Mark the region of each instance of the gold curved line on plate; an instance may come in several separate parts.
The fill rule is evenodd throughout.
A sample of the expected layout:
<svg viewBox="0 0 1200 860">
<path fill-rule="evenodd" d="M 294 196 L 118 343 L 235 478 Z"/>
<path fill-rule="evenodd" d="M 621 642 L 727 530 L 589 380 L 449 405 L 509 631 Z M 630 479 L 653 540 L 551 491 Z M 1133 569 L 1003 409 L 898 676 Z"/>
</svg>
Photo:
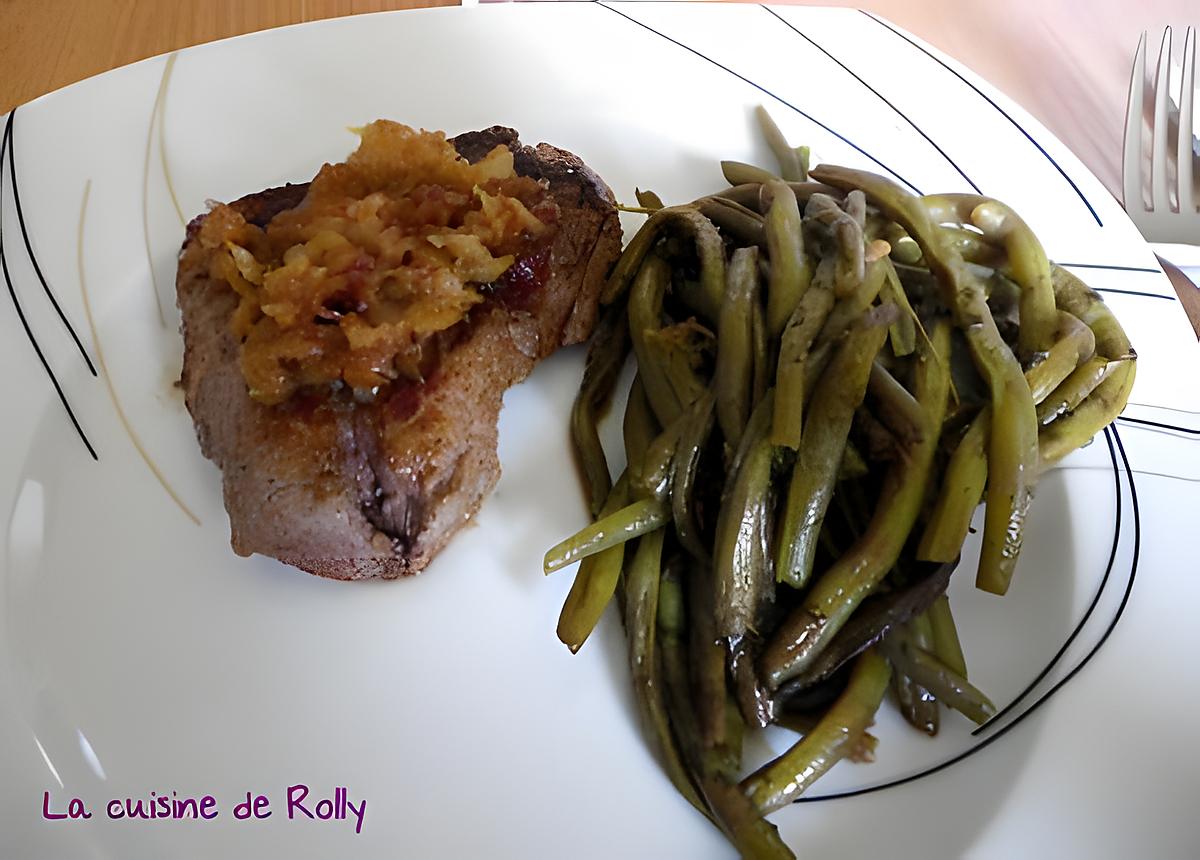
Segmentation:
<svg viewBox="0 0 1200 860">
<path fill-rule="evenodd" d="M 147 261 L 156 309 L 161 327 L 166 328 L 166 321 L 154 271 L 153 257 L 150 240 L 148 211 L 149 205 L 149 177 L 155 128 L 161 109 L 168 79 L 168 72 L 172 65 L 175 56 L 173 53 L 168 59 L 157 91 L 148 126 L 143 169 L 142 198 L 143 233 Z"/>
<path fill-rule="evenodd" d="M 186 227 L 187 222 L 176 193 L 168 163 L 165 141 L 165 122 L 169 84 L 178 53 L 174 52 L 168 57 L 164 70 L 160 86 L 156 108 L 158 113 L 158 140 L 161 166 L 167 190 L 182 227 Z"/>
<path fill-rule="evenodd" d="M 97 328 L 94 321 L 86 282 L 84 260 L 84 229 L 91 184 L 90 178 L 85 185 L 82 197 L 77 236 L 77 263 L 82 300 L 100 373 L 121 424 L 140 456 L 159 483 L 179 508 L 195 525 L 200 526 L 202 522 L 188 507 L 170 485 L 161 471 L 145 449 L 129 421 L 118 397 L 107 366 Z"/>
</svg>

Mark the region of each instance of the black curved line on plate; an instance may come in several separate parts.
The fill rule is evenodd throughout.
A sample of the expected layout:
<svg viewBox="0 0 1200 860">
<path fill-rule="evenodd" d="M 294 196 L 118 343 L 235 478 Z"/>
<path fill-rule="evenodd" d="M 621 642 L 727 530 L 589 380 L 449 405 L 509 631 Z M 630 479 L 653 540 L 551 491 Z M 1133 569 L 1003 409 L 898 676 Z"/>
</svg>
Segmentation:
<svg viewBox="0 0 1200 860">
<path fill-rule="evenodd" d="M 760 4 L 761 8 L 770 14 L 826 56 L 877 97 L 908 124 L 941 155 L 977 194 L 982 194 L 981 189 L 947 153 L 909 117 L 892 102 L 826 49 L 771 8 Z"/>
<path fill-rule="evenodd" d="M 50 289 L 32 248 L 21 204 L 15 159 L 15 150 L 14 133 L 16 108 L 13 108 L 8 117 L 5 132 L 8 139 L 8 158 L 10 179 L 15 207 L 19 225 L 30 262 L 46 296 L 73 340 L 91 375 L 96 378 L 97 371 L 91 359 L 72 325 Z"/>
<path fill-rule="evenodd" d="M 1141 518 L 1134 474 L 1118 431 L 1114 426 L 1105 429 L 1106 438 L 1114 440 L 1119 451 L 1130 494 L 1133 524 L 1133 550 L 1127 582 L 1120 602 L 1113 617 L 1096 643 L 1070 671 L 1032 704 L 1009 723 L 963 752 L 930 768 L 890 782 L 849 791 L 814 797 L 800 797 L 794 803 L 811 803 L 853 797 L 904 785 L 942 771 L 974 755 L 1006 735 L 1034 713 L 1080 672 L 1097 654 L 1120 622 L 1134 588 L 1140 556 L 1141 530 Z M 1119 493 L 1121 469 L 1113 452 L 1110 440 L 1110 455 Z M 1123 526 L 1120 505 L 1115 529 L 1119 534 Z"/>
<path fill-rule="evenodd" d="M 1094 291 L 1159 299 L 1170 301 L 1178 301 L 1177 297 L 1163 294 L 1145 292 L 1110 288 L 1091 287 Z"/>
<path fill-rule="evenodd" d="M 98 455 L 87 437 L 74 413 L 58 380 L 50 366 L 33 333 L 17 296 L 8 266 L 7 257 L 4 250 L 3 233 L 3 165 L 5 151 L 10 144 L 12 123 L 10 114 L 9 121 L 0 140 L 0 265 L 11 301 L 28 339 L 51 382 L 74 428 L 93 459 L 98 460 Z"/>
<path fill-rule="evenodd" d="M 682 48 L 728 73 L 792 110 L 843 142 L 884 170 L 915 193 L 921 195 L 921 191 L 885 164 L 835 130 L 768 89 L 695 49 L 671 37 L 603 2 L 599 2 L 598 5 Z"/>
<path fill-rule="evenodd" d="M 1119 547 L 1122 516 L 1122 497 L 1119 471 L 1115 468 L 1116 456 L 1112 439 L 1106 428 L 1105 438 L 1114 467 L 1113 474 L 1115 485 L 1116 508 L 1115 517 L 1116 524 L 1107 564 L 1098 588 L 1081 619 L 1060 648 L 1046 665 L 1024 689 L 1007 705 L 986 722 L 972 730 L 971 735 L 978 736 L 999 722 L 1028 696 L 1054 668 L 1062 658 L 1089 621 L 1105 590 L 1111 575 Z"/>
<path fill-rule="evenodd" d="M 859 11 L 927 55 L 973 90 L 1012 124 L 1046 158 L 1077 194 L 1099 226 L 1103 227 L 1103 222 L 1092 205 L 1074 181 L 1058 163 L 1028 131 L 991 98 L 965 77 L 942 60 L 882 19 L 860 8 Z"/>
<path fill-rule="evenodd" d="M 1169 431 L 1191 435 L 1200 436 L 1200 429 L 1188 428 L 1170 424 L 1143 419 L 1128 417 L 1121 415 L 1118 420 L 1131 424 L 1143 426 L 1154 429 L 1165 431 Z"/>
<path fill-rule="evenodd" d="M 1162 270 L 1158 268 L 1104 264 L 1080 263 L 1055 261 L 1055 264 L 1061 267 L 1095 269 L 1121 271 L 1145 273 L 1163 274 Z"/>
</svg>

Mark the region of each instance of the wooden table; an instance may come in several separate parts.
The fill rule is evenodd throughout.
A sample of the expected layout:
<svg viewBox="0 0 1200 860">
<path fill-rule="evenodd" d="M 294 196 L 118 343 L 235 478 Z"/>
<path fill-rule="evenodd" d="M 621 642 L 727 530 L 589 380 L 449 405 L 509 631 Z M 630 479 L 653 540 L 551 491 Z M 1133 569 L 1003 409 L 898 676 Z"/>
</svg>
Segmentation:
<svg viewBox="0 0 1200 860">
<path fill-rule="evenodd" d="M 1124 0 L 1093 0 L 1085 16 L 1075 3 L 1020 0 L 998 5 L 989 0 L 940 0 L 916 4 L 908 0 L 801 0 L 814 3 L 865 7 L 918 35 L 964 63 L 1018 101 L 1070 147 L 1119 199 L 1120 191 L 1120 144 L 1129 69 L 1140 30 L 1161 33 L 1161 26 L 1195 24 L 1193 0 L 1144 0 L 1136 10 Z M 191 45 L 283 25 L 359 13 L 430 6 L 458 5 L 459 0 L 51 0 L 2 0 L 0 14 L 0 113 L 49 91 L 115 67 Z M 1184 281 L 1175 287 L 1200 337 L 1200 292 Z"/>
</svg>

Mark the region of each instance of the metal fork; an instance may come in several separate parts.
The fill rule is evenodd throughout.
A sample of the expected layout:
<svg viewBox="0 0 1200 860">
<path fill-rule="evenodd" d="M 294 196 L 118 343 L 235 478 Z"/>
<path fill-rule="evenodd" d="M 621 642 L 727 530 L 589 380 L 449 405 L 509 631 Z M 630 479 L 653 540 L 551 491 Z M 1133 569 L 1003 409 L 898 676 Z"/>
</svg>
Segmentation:
<svg viewBox="0 0 1200 860">
<path fill-rule="evenodd" d="M 1146 32 L 1142 34 L 1136 53 L 1131 77 L 1123 145 L 1122 177 L 1125 209 L 1145 238 L 1152 242 L 1193 244 L 1200 245 L 1200 221 L 1193 178 L 1194 147 L 1193 110 L 1195 71 L 1196 34 L 1192 27 L 1188 27 L 1185 35 L 1181 94 L 1179 102 L 1176 148 L 1173 160 L 1168 150 L 1171 97 L 1170 90 L 1171 27 L 1164 31 L 1154 83 L 1154 105 L 1150 165 L 1150 198 L 1148 206 L 1143 196 L 1143 93 L 1145 78 Z M 1176 162 L 1176 192 L 1173 198 L 1168 172 L 1169 162 Z"/>
</svg>

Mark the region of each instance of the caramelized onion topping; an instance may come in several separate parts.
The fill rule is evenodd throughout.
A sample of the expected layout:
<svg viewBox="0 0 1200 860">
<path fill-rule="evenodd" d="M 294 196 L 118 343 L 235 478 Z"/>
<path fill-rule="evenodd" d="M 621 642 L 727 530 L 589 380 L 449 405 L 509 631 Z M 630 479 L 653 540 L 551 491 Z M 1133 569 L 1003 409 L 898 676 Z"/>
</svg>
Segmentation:
<svg viewBox="0 0 1200 860">
<path fill-rule="evenodd" d="M 441 132 L 419 131 L 381 119 L 362 129 L 360 147 L 343 163 L 323 166 L 299 206 L 277 214 L 264 229 L 249 223 L 232 207 L 218 204 L 203 221 L 198 239 L 210 253 L 210 276 L 226 281 L 241 299 L 230 325 L 241 341 L 241 367 L 252 397 L 265 404 L 279 404 L 298 392 L 349 387 L 360 399 L 397 380 L 419 383 L 428 375 L 436 336 L 463 321 L 473 307 L 503 286 L 510 268 L 522 271 L 545 253 L 558 213 L 544 183 L 515 174 L 512 152 L 500 145 L 475 164 L 468 164 Z"/>
</svg>

